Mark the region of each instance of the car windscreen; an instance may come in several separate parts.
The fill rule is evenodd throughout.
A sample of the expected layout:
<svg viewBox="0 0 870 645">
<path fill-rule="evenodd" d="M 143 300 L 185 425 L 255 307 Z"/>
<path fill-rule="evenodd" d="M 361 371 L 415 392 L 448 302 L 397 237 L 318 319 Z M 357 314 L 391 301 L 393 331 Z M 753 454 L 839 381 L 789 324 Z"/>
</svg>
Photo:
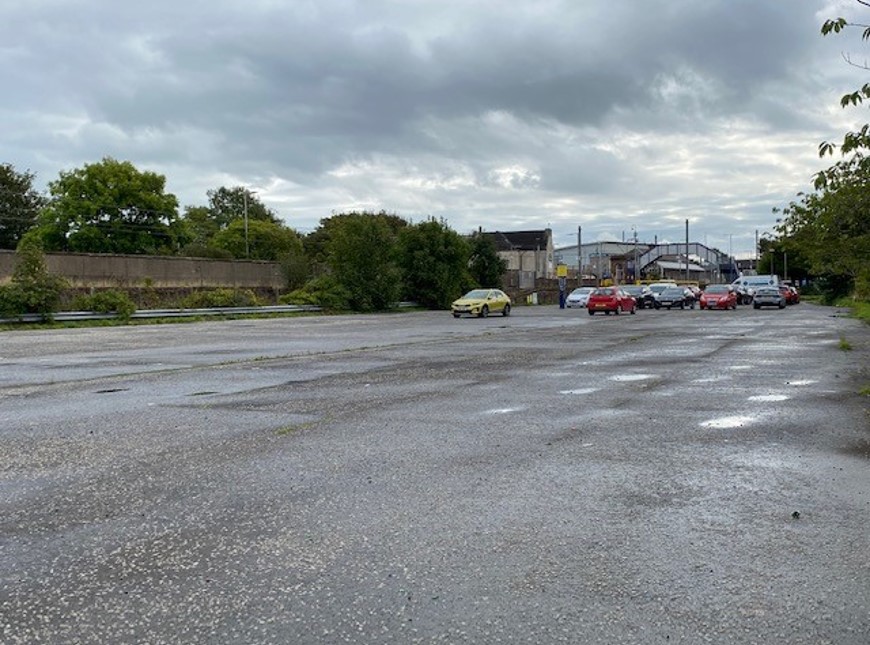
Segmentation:
<svg viewBox="0 0 870 645">
<path fill-rule="evenodd" d="M 464 299 L 484 299 L 488 297 L 489 291 L 487 290 L 472 290 L 463 296 Z"/>
<path fill-rule="evenodd" d="M 663 290 L 662 295 L 669 296 L 683 296 L 684 294 L 683 290 L 678 288 L 667 288 Z"/>
<path fill-rule="evenodd" d="M 729 287 L 723 285 L 719 286 L 718 284 L 714 286 L 709 286 L 705 289 L 705 293 L 712 294 L 725 294 L 729 292 Z"/>
</svg>

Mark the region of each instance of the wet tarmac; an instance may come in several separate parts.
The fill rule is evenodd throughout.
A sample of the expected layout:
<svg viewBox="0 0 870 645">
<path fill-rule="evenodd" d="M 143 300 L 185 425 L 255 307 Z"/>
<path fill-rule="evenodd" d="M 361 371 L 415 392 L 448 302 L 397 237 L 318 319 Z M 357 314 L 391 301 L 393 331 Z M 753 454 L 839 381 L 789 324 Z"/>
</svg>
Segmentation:
<svg viewBox="0 0 870 645">
<path fill-rule="evenodd" d="M 866 645 L 870 640 L 870 399 L 857 393 L 869 384 L 870 329 L 829 309 L 803 304 L 783 310 L 641 311 L 635 316 L 588 317 L 582 310 L 518 306 L 510 318 L 453 319 L 446 311 L 3 333 L 0 340 L 0 642 L 9 643 L 820 643 Z M 844 337 L 854 350 L 838 348 Z"/>
</svg>

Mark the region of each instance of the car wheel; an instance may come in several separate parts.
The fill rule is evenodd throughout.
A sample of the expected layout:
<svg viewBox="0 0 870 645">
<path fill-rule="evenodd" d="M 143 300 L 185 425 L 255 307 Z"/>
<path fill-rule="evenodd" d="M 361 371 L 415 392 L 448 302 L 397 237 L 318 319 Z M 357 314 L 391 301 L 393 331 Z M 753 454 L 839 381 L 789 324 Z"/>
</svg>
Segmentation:
<svg viewBox="0 0 870 645">
<path fill-rule="evenodd" d="M 489 313 L 489 309 L 487 305 L 484 305 L 481 310 L 479 314 L 479 317 L 483 317 L 484 318 L 488 317 Z"/>
<path fill-rule="evenodd" d="M 589 315 L 592 316 L 594 315 L 594 311 L 591 309 L 589 309 L 588 312 Z"/>
<path fill-rule="evenodd" d="M 655 309 L 660 309 L 661 307 L 662 306 L 658 303 L 655 303 L 654 306 Z"/>
<path fill-rule="evenodd" d="M 694 310 L 695 308 L 695 304 L 693 301 L 690 305 L 690 309 Z"/>
<path fill-rule="evenodd" d="M 633 306 L 630 310 L 630 314 L 633 315 L 636 313 L 637 306 Z"/>
<path fill-rule="evenodd" d="M 684 303 L 680 303 L 680 305 L 679 305 L 681 310 L 685 308 L 685 304 Z"/>
<path fill-rule="evenodd" d="M 754 309 L 760 309 L 760 305 L 756 303 L 754 303 L 753 306 Z"/>
<path fill-rule="evenodd" d="M 511 307 L 510 304 L 506 304 L 503 310 L 503 316 L 508 317 L 506 316 L 510 316 L 511 311 Z"/>
<path fill-rule="evenodd" d="M 780 303 L 779 306 L 780 309 L 784 309 L 786 305 L 784 303 Z"/>
<path fill-rule="evenodd" d="M 460 319 L 460 314 L 458 313 L 453 313 L 453 317 L 458 319 L 459 317 Z"/>
<path fill-rule="evenodd" d="M 622 306 L 618 304 L 614 312 L 616 316 L 617 315 L 621 315 L 620 314 L 622 311 Z"/>
</svg>

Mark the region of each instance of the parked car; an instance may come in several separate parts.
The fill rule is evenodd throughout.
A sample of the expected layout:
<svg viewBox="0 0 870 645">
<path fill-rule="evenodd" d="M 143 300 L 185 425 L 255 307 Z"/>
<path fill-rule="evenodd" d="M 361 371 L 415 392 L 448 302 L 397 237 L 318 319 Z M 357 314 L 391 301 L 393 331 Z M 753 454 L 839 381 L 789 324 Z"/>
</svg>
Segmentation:
<svg viewBox="0 0 870 645">
<path fill-rule="evenodd" d="M 749 304 L 753 299 L 755 293 L 759 288 L 771 286 L 778 286 L 780 281 L 778 275 L 774 274 L 765 274 L 763 275 L 742 276 L 733 282 L 732 286 L 737 291 L 740 304 Z"/>
<path fill-rule="evenodd" d="M 686 285 L 686 288 L 690 293 L 696 303 L 699 303 L 702 293 L 703 293 L 699 286 L 695 285 Z"/>
<path fill-rule="evenodd" d="M 675 306 L 684 309 L 687 305 L 694 310 L 695 304 L 694 295 L 684 287 L 676 286 L 671 286 L 661 291 L 656 297 L 655 308 L 659 309 L 663 307 L 670 309 Z"/>
<path fill-rule="evenodd" d="M 677 286 L 675 282 L 660 282 L 656 283 L 650 283 L 649 288 L 655 297 L 659 294 L 664 290 L 668 288 L 672 288 Z"/>
<path fill-rule="evenodd" d="M 580 287 L 575 289 L 567 296 L 565 304 L 568 308 L 577 307 L 586 308 L 589 296 L 595 289 L 595 287 Z"/>
<path fill-rule="evenodd" d="M 732 287 L 727 284 L 713 284 L 706 287 L 702 293 L 700 300 L 700 309 L 737 309 L 737 295 Z"/>
<path fill-rule="evenodd" d="M 655 297 L 652 291 L 648 286 L 642 285 L 626 285 L 621 288 L 634 298 L 639 309 L 650 308 L 654 307 Z"/>
<path fill-rule="evenodd" d="M 619 287 L 602 287 L 595 290 L 589 297 L 587 307 L 589 315 L 593 315 L 597 311 L 601 311 L 608 315 L 612 312 L 617 315 L 624 311 L 628 311 L 634 315 L 637 307 L 635 299 Z"/>
<path fill-rule="evenodd" d="M 767 286 L 765 287 L 760 287 L 756 289 L 753 298 L 753 307 L 758 310 L 763 306 L 776 306 L 782 309 L 786 307 L 786 302 L 785 297 L 777 286 Z"/>
<path fill-rule="evenodd" d="M 793 299 L 793 304 L 799 304 L 800 302 L 800 294 L 799 290 L 795 287 L 790 285 L 789 289 L 791 290 Z"/>
<path fill-rule="evenodd" d="M 787 305 L 791 305 L 799 303 L 799 296 L 796 289 L 791 286 L 783 284 L 779 284 L 779 288 L 785 299 Z"/>
<path fill-rule="evenodd" d="M 463 314 L 468 314 L 480 317 L 486 317 L 491 313 L 500 313 L 504 316 L 510 316 L 512 303 L 508 295 L 498 289 L 474 289 L 452 303 L 451 310 L 454 318 L 458 318 Z"/>
</svg>

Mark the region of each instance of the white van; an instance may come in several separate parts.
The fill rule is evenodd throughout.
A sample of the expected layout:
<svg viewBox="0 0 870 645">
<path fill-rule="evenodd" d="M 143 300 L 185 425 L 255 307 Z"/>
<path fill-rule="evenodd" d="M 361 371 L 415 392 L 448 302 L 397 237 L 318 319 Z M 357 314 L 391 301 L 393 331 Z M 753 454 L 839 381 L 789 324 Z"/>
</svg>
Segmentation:
<svg viewBox="0 0 870 645">
<path fill-rule="evenodd" d="M 741 304 L 750 304 L 756 289 L 763 286 L 778 286 L 780 282 L 779 276 L 775 274 L 760 275 L 742 276 L 733 282 L 731 286 L 735 291 Z"/>
</svg>

